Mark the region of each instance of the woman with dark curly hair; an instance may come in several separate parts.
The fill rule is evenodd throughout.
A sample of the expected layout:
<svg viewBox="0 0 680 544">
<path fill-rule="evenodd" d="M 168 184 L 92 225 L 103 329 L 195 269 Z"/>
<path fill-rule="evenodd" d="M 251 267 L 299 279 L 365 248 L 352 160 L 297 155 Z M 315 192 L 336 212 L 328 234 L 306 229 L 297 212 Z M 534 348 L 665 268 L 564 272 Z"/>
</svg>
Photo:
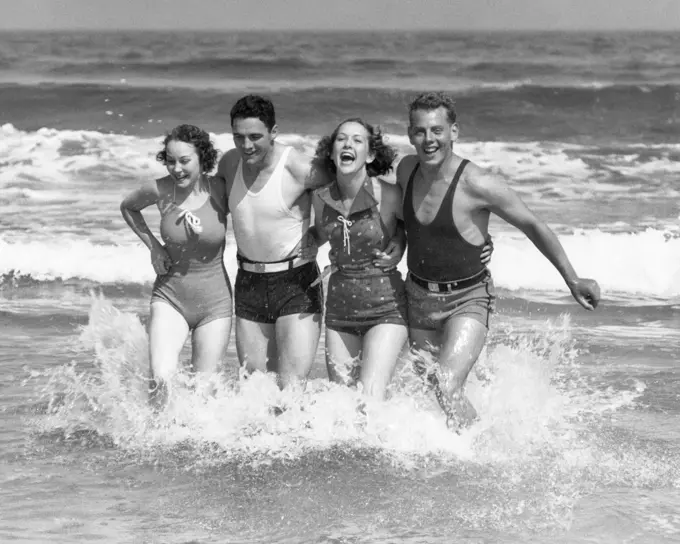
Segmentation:
<svg viewBox="0 0 680 544">
<path fill-rule="evenodd" d="M 396 152 L 384 142 L 381 132 L 358 117 L 341 122 L 331 135 L 321 139 L 316 150 L 315 165 L 325 170 L 335 180 L 330 186 L 317 190 L 314 196 L 315 232 L 320 243 L 329 241 L 334 263 L 329 281 L 326 305 L 326 359 L 330 380 L 350 384 L 356 377 L 351 370 L 359 363 L 359 379 L 366 394 L 380 399 L 384 398 L 400 353 L 408 338 L 405 288 L 400 272 L 394 267 L 386 269 L 376 266 L 375 261 L 395 234 L 401 205 L 401 189 L 397 186 L 376 178 L 391 171 Z"/>
<path fill-rule="evenodd" d="M 223 181 L 209 175 L 216 165 L 217 153 L 207 132 L 195 126 L 182 124 L 176 127 L 166 136 L 156 158 L 166 166 L 168 175 L 134 191 L 122 201 L 121 210 L 124 219 L 150 251 L 152 264 L 157 276 L 152 290 L 149 329 L 150 368 L 152 379 L 149 399 L 158 407 L 165 405 L 171 380 L 179 364 L 179 357 L 188 333 L 192 331 L 192 371 L 214 373 L 225 358 L 232 325 L 232 299 L 231 286 L 223 261 L 228 212 Z M 160 233 L 165 246 L 151 233 L 140 210 L 156 204 L 161 214 Z"/>
</svg>

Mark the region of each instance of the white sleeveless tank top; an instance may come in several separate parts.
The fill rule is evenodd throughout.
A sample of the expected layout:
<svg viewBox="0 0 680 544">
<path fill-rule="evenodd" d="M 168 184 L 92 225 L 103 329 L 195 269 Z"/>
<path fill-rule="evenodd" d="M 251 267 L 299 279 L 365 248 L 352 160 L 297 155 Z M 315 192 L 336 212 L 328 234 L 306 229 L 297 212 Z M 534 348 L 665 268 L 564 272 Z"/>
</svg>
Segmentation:
<svg viewBox="0 0 680 544">
<path fill-rule="evenodd" d="M 229 196 L 229 206 L 232 217 L 234 234 L 239 254 L 250 260 L 258 262 L 270 262 L 281 261 L 293 256 L 303 236 L 309 229 L 310 216 L 304 216 L 298 211 L 293 211 L 285 204 L 282 193 L 282 185 L 286 161 L 291 148 L 287 147 L 284 151 L 271 176 L 258 192 L 250 192 L 244 182 L 242 170 L 242 160 L 239 161 L 232 189 Z"/>
</svg>

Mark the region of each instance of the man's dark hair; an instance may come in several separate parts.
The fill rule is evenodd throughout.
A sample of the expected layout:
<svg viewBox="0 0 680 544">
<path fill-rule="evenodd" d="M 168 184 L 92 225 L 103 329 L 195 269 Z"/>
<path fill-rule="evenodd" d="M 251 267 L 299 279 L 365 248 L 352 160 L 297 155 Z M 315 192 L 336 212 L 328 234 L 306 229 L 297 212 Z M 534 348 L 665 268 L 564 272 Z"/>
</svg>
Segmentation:
<svg viewBox="0 0 680 544">
<path fill-rule="evenodd" d="M 269 99 L 262 96 L 249 94 L 243 97 L 238 100 L 231 109 L 230 116 L 232 127 L 236 119 L 256 118 L 262 121 L 270 132 L 276 124 L 274 105 Z"/>
</svg>

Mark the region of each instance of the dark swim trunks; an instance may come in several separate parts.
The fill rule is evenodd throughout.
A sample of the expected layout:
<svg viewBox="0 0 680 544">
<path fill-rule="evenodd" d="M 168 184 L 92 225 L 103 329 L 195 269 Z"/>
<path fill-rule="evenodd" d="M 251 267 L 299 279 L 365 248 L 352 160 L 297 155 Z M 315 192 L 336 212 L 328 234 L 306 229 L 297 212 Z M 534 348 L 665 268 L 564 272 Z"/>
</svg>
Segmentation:
<svg viewBox="0 0 680 544">
<path fill-rule="evenodd" d="M 247 271 L 240 268 L 237 273 L 235 284 L 235 312 L 237 317 L 252 321 L 263 323 L 275 323 L 279 317 L 297 314 L 320 314 L 323 302 L 323 289 L 321 283 L 313 287 L 311 285 L 319 275 L 319 269 L 316 262 L 310 262 L 293 269 L 279 272 L 260 273 Z"/>
<path fill-rule="evenodd" d="M 480 281 L 470 286 L 448 292 L 434 292 L 416 283 L 411 273 L 407 278 L 406 289 L 408 300 L 408 313 L 409 329 L 440 330 L 448 319 L 456 317 L 469 317 L 478 321 L 488 329 L 490 314 L 494 312 L 495 290 L 492 278 L 489 273 L 483 273 Z"/>
</svg>

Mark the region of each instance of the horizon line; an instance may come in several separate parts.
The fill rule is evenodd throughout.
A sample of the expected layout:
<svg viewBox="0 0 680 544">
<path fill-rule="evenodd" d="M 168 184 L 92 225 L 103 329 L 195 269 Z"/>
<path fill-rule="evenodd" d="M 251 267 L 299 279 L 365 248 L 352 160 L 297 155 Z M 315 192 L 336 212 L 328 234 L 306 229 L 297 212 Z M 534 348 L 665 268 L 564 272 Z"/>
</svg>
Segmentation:
<svg viewBox="0 0 680 544">
<path fill-rule="evenodd" d="M 480 32 L 499 33 L 535 33 L 544 34 L 570 32 L 577 33 L 609 33 L 626 32 L 635 33 L 640 32 L 661 33 L 678 32 L 680 28 L 622 27 L 618 28 L 589 28 L 585 29 L 573 28 L 500 28 L 496 27 L 474 28 L 411 28 L 401 27 L 374 29 L 370 28 L 321 28 L 317 29 L 288 27 L 289 28 L 232 28 L 226 27 L 218 28 L 202 27 L 188 28 L 158 27 L 136 28 L 123 27 L 117 28 L 78 27 L 66 27 L 46 28 L 32 27 L 0 28 L 0 33 L 7 32 L 93 32 L 104 33 L 127 32 L 178 32 L 182 33 L 203 32 L 219 33 L 232 32 L 285 32 L 308 33 L 363 33 L 367 32 L 378 33 L 406 32 L 413 33 L 463 33 L 468 34 Z"/>
</svg>

